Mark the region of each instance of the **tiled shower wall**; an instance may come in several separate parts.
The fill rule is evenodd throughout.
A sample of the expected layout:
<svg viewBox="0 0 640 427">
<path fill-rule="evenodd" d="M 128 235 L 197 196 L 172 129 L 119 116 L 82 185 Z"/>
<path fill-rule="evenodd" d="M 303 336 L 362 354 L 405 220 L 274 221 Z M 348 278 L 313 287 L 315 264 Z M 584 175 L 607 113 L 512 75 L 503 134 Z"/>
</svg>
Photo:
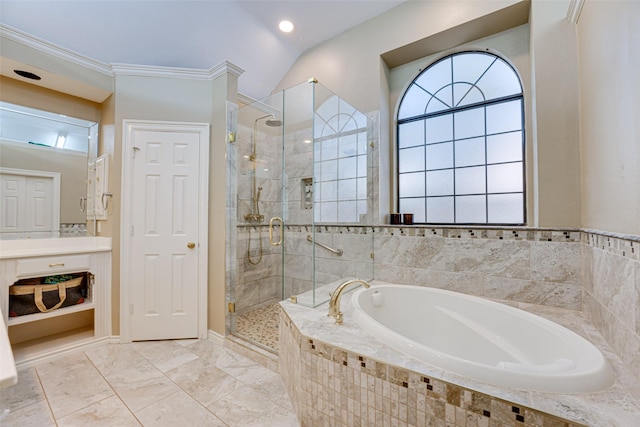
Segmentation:
<svg viewBox="0 0 640 427">
<path fill-rule="evenodd" d="M 259 307 L 267 303 L 311 290 L 315 281 L 317 286 L 347 277 L 363 277 L 369 279 L 373 277 L 373 262 L 371 255 L 373 244 L 373 233 L 357 226 L 353 228 L 331 226 L 315 227 L 316 241 L 345 251 L 340 257 L 307 241 L 307 235 L 313 235 L 313 210 L 304 208 L 302 181 L 313 176 L 313 144 L 303 143 L 311 138 L 309 129 L 294 131 L 286 130 L 283 152 L 280 130 L 270 129 L 271 134 L 257 132 L 257 153 L 256 186 L 262 186 L 259 204 L 260 213 L 266 217 L 262 224 L 246 224 L 244 215 L 251 212 L 251 163 L 247 160 L 250 154 L 253 129 L 249 126 L 238 125 L 236 135 L 238 143 L 228 144 L 227 252 L 227 296 L 236 302 L 236 309 L 238 313 Z M 377 149 L 370 149 L 367 155 L 367 214 L 360 217 L 362 225 L 377 222 L 378 177 Z M 282 295 L 283 262 L 282 257 L 283 246 L 272 247 L 269 242 L 269 219 L 273 217 L 282 217 L 285 223 L 284 266 L 284 295 Z M 376 146 L 377 125 L 373 124 L 368 133 L 372 144 Z M 262 246 L 262 258 L 256 266 L 249 262 L 246 254 L 250 251 L 252 260 L 256 263 L 260 256 L 260 242 Z M 378 112 L 367 114 L 372 124 L 378 122 Z M 283 153 L 285 157 L 284 172 L 281 167 Z M 283 177 L 286 181 L 282 189 Z"/>
</svg>

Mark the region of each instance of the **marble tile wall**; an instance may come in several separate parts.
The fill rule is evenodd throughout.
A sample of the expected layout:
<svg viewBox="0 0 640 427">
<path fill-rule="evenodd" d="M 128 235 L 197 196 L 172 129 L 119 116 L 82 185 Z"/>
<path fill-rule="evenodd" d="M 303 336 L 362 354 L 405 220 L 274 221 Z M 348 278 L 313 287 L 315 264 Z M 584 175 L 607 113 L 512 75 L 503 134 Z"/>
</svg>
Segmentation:
<svg viewBox="0 0 640 427">
<path fill-rule="evenodd" d="M 584 311 L 596 327 L 640 382 L 640 236 L 615 236 L 586 230 L 582 236 L 582 256 L 584 295 Z"/>
<path fill-rule="evenodd" d="M 375 228 L 374 250 L 375 254 L 375 277 L 379 280 L 402 284 L 412 284 L 452 290 L 484 297 L 545 305 L 575 310 L 582 310 L 580 231 L 550 230 L 523 228 L 494 229 L 446 228 L 380 226 Z"/>
</svg>

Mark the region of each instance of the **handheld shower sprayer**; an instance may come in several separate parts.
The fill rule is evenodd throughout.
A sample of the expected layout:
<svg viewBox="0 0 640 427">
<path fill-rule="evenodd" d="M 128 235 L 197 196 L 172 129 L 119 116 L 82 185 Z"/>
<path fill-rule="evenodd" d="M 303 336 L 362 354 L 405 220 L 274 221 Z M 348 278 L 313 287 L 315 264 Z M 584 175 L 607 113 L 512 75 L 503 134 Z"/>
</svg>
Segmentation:
<svg viewBox="0 0 640 427">
<path fill-rule="evenodd" d="M 255 224 L 261 224 L 264 220 L 264 215 L 260 214 L 259 204 L 261 192 L 264 188 L 261 186 L 257 186 L 256 180 L 257 158 L 257 125 L 260 120 L 267 119 L 265 125 L 271 127 L 278 127 L 282 126 L 282 121 L 277 119 L 275 114 L 269 114 L 257 118 L 254 122 L 251 146 L 251 151 L 249 158 L 251 165 L 251 202 L 252 200 L 251 212 L 244 215 L 245 221 Z M 251 246 L 251 228 L 249 228 L 249 234 L 247 254 L 247 259 L 250 264 L 257 265 L 261 262 L 263 253 L 262 248 L 262 243 L 261 234 L 262 226 L 258 225 L 256 228 L 258 229 L 259 253 L 257 260 L 252 259 Z"/>
</svg>

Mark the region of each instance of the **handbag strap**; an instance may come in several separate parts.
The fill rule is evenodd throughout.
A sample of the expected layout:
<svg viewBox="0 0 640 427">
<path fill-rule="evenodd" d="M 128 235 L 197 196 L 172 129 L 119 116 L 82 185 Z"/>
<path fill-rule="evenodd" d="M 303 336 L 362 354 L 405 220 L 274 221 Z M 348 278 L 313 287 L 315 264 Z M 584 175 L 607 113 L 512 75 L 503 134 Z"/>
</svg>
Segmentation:
<svg viewBox="0 0 640 427">
<path fill-rule="evenodd" d="M 66 287 L 64 282 L 57 284 L 59 296 L 60 301 L 54 306 L 48 309 L 47 309 L 42 300 L 42 287 L 36 287 L 34 291 L 34 298 L 36 306 L 41 312 L 45 313 L 59 308 L 64 302 L 66 298 Z"/>
</svg>

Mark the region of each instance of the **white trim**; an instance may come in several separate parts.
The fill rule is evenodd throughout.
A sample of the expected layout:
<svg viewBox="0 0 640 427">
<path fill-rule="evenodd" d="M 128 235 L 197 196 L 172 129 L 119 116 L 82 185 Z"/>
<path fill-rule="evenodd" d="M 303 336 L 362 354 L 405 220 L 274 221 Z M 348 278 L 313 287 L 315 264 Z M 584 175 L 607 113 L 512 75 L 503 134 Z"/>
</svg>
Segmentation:
<svg viewBox="0 0 640 427">
<path fill-rule="evenodd" d="M 210 74 L 207 70 L 187 68 L 141 65 L 131 64 L 113 63 L 112 68 L 115 75 L 130 76 L 156 77 L 167 78 L 178 78 L 196 80 L 211 80 Z"/>
<path fill-rule="evenodd" d="M 117 336 L 107 336 L 105 337 L 88 339 L 88 340 L 71 344 L 65 347 L 56 349 L 42 354 L 26 358 L 26 359 L 16 362 L 16 368 L 18 369 L 30 367 L 37 365 L 37 364 L 59 358 L 66 355 L 81 351 L 85 351 L 106 343 L 118 343 L 119 341 Z"/>
<path fill-rule="evenodd" d="M 227 73 L 238 77 L 246 70 L 226 60 L 208 69 L 202 69 L 144 65 L 117 63 L 104 63 L 89 57 L 55 44 L 4 24 L 0 23 L 0 37 L 13 41 L 27 47 L 32 48 L 60 59 L 82 66 L 109 76 L 120 75 L 179 78 L 198 80 L 212 80 Z"/>
<path fill-rule="evenodd" d="M 257 100 L 247 95 L 240 93 L 238 93 L 237 96 L 237 102 L 242 104 L 247 105 L 251 104 L 257 101 Z"/>
<path fill-rule="evenodd" d="M 222 75 L 229 74 L 238 77 L 243 74 L 245 70 L 230 62 L 225 60 L 221 63 L 209 69 L 208 71 L 212 79 L 214 79 Z"/>
<path fill-rule="evenodd" d="M 133 133 L 138 130 L 159 131 L 191 131 L 200 133 L 199 156 L 200 163 L 199 182 L 198 240 L 199 244 L 198 259 L 198 338 L 203 339 L 207 338 L 207 329 L 208 309 L 207 305 L 208 273 L 208 206 L 209 184 L 209 157 L 210 129 L 208 123 L 177 122 L 161 121 L 135 120 L 124 119 L 123 123 L 122 146 L 123 146 L 121 194 L 122 198 L 121 211 L 121 228 L 120 311 L 120 335 L 122 343 L 131 342 L 131 325 L 129 311 L 130 299 L 128 281 L 128 275 L 131 268 L 130 261 L 130 231 L 132 224 L 132 219 L 129 211 L 132 203 L 132 195 L 129 186 L 133 178 L 133 171 L 131 158 Z"/>
<path fill-rule="evenodd" d="M 0 23 L 0 36 L 25 46 L 73 63 L 93 70 L 109 76 L 114 75 L 109 64 L 101 62 L 73 51 L 52 43 L 29 34 L 4 24 Z"/>
<path fill-rule="evenodd" d="M 163 78 L 175 78 L 195 80 L 212 80 L 227 73 L 233 75 L 238 76 L 244 72 L 244 70 L 225 60 L 224 62 L 207 70 L 203 69 L 157 66 L 131 64 L 113 63 L 111 66 L 114 74 L 124 76 L 160 77 Z"/>
<path fill-rule="evenodd" d="M 209 329 L 208 331 L 207 338 L 210 341 L 214 342 L 215 344 L 224 345 L 225 337 L 222 335 L 214 331 Z"/>
<path fill-rule="evenodd" d="M 568 7 L 567 14 L 565 19 L 573 24 L 577 24 L 580 17 L 581 12 L 584 5 L 584 0 L 571 0 Z"/>
</svg>

